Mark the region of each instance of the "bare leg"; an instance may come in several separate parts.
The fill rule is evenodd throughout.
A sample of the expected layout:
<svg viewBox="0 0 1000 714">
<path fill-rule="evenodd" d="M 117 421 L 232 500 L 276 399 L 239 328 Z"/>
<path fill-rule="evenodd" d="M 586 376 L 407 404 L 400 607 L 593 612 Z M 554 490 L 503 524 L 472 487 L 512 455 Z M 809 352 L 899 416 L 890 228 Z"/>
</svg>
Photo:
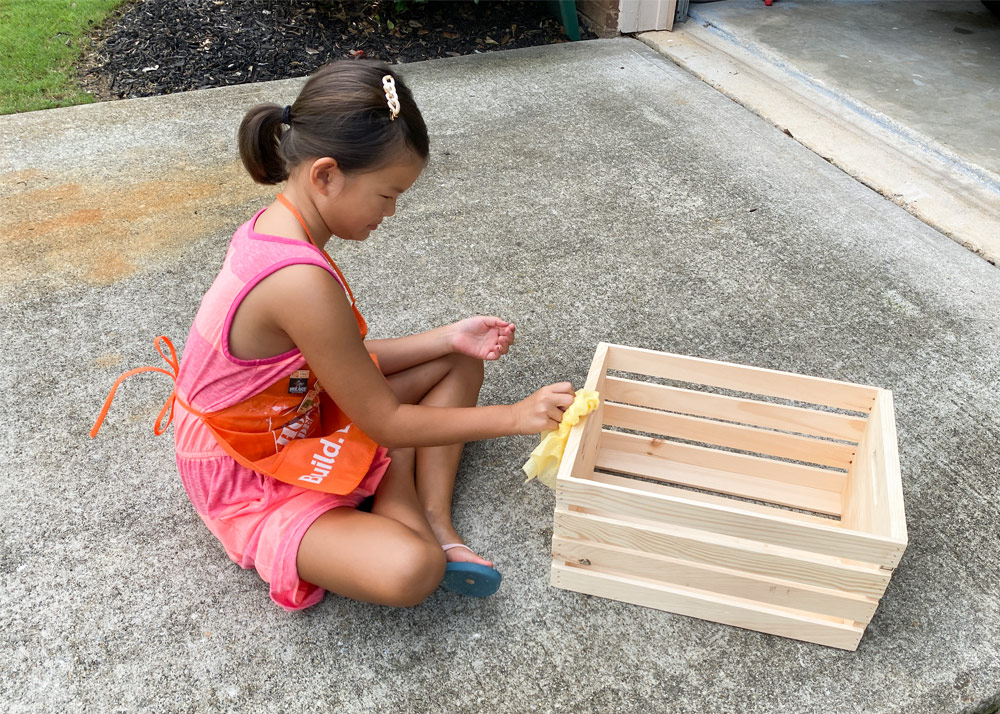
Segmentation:
<svg viewBox="0 0 1000 714">
<path fill-rule="evenodd" d="M 482 361 L 454 354 L 387 376 L 388 381 L 401 401 L 429 406 L 443 406 L 460 407 L 475 406 L 483 380 L 483 366 Z M 464 443 L 458 443 L 444 446 L 416 448 L 416 491 L 431 528 L 440 544 L 463 542 L 452 525 L 451 508 L 455 479 Z M 484 559 L 466 549 L 452 549 L 446 554 L 449 560 L 474 562 L 492 566 L 492 562 Z"/>
<path fill-rule="evenodd" d="M 332 592 L 361 601 L 399 607 L 406 607 L 418 604 L 437 588 L 444 574 L 445 557 L 424 516 L 413 485 L 414 456 L 412 448 L 390 451 L 392 461 L 376 494 L 372 514 L 348 508 L 336 508 L 320 516 L 304 535 L 297 554 L 297 566 L 300 577 Z"/>
</svg>

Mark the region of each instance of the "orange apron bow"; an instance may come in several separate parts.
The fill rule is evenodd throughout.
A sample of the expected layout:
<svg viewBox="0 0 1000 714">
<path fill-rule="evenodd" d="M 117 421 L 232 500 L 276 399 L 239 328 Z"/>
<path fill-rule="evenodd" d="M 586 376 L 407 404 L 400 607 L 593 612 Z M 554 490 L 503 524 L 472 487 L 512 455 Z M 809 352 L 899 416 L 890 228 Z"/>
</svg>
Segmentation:
<svg viewBox="0 0 1000 714">
<path fill-rule="evenodd" d="M 174 345 L 167 337 L 161 335 L 154 338 L 154 345 L 165 362 L 171 367 L 172 371 L 153 366 L 146 366 L 133 369 L 124 373 L 115 381 L 94 425 L 89 434 L 91 438 L 95 438 L 107 415 L 114 397 L 118 388 L 124 380 L 139 373 L 151 371 L 163 373 L 176 382 L 179 369 L 179 363 Z M 161 436 L 172 421 L 174 405 L 176 398 L 175 392 L 171 391 L 154 423 L 154 433 Z M 169 358 L 164 352 L 161 346 L 161 341 L 165 343 L 170 353 Z M 162 423 L 163 418 L 170 412 L 166 424 Z"/>
</svg>

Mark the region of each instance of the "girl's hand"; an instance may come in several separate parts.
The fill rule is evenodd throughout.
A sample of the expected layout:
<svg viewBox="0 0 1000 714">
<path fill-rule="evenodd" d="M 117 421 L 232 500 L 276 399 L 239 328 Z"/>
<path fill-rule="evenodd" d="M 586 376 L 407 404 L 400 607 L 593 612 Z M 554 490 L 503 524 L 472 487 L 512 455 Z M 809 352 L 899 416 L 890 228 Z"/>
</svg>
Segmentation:
<svg viewBox="0 0 1000 714">
<path fill-rule="evenodd" d="M 481 360 L 495 360 L 507 353 L 514 339 L 515 326 L 496 317 L 478 316 L 453 323 L 451 341 L 452 351 Z"/>
<path fill-rule="evenodd" d="M 568 382 L 560 382 L 543 387 L 530 396 L 514 405 L 515 415 L 515 422 L 518 434 L 532 434 L 555 429 L 559 426 L 565 409 L 573 403 L 575 397 L 572 385 Z"/>
</svg>

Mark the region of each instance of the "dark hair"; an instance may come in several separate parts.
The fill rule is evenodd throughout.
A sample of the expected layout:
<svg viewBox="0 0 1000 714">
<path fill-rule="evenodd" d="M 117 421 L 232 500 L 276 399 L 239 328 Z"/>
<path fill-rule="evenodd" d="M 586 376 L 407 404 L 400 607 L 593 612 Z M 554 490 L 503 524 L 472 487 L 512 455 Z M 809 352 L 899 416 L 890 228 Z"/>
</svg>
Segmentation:
<svg viewBox="0 0 1000 714">
<path fill-rule="evenodd" d="M 424 161 L 429 156 L 429 143 L 425 122 L 406 85 L 387 65 L 372 61 L 344 60 L 325 65 L 309 78 L 290 110 L 290 127 L 283 129 L 283 108 L 273 103 L 256 105 L 248 111 L 239 128 L 238 142 L 241 161 L 255 182 L 266 184 L 277 184 L 287 179 L 291 169 L 305 160 L 333 157 L 345 173 L 360 173 L 376 170 L 390 163 L 408 148 Z M 400 106 L 399 115 L 392 121 L 382 81 L 385 74 L 393 77 Z"/>
</svg>

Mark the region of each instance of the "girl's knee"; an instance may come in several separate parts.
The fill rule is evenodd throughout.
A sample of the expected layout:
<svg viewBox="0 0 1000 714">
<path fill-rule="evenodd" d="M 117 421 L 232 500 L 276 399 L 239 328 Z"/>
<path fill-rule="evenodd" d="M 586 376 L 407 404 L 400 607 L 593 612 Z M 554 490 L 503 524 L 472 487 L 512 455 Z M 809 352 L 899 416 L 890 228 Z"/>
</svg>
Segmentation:
<svg viewBox="0 0 1000 714">
<path fill-rule="evenodd" d="M 446 564 L 445 552 L 437 544 L 415 538 L 397 551 L 396 563 L 391 590 L 387 595 L 385 604 L 397 607 L 411 607 L 419 604 L 437 589 L 444 575 Z"/>
<path fill-rule="evenodd" d="M 484 379 L 484 364 L 483 360 L 456 353 L 449 355 L 452 362 L 452 371 L 461 376 L 464 383 L 474 388 L 478 391 L 482 386 Z"/>
</svg>

